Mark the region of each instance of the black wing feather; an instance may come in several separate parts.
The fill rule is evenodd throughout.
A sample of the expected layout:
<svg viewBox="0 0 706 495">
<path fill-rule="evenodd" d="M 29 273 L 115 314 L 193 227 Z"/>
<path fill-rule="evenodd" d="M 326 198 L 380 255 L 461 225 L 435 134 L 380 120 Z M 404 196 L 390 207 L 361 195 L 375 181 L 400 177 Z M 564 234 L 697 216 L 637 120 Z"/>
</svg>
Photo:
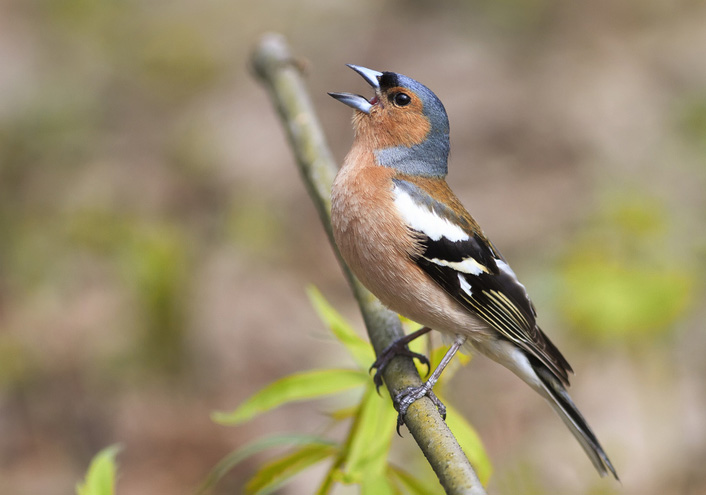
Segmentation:
<svg viewBox="0 0 706 495">
<path fill-rule="evenodd" d="M 512 275 L 500 270 L 495 262 L 489 263 L 484 255 L 489 251 L 482 248 L 479 250 L 467 249 L 472 246 L 477 248 L 478 244 L 465 241 L 465 249 L 442 237 L 439 242 L 433 240 L 419 232 L 424 252 L 414 260 L 438 284 L 455 299 L 473 312 L 502 335 L 541 360 L 564 384 L 568 385 L 568 373 L 573 372 L 569 364 L 560 352 L 536 324 L 534 308 L 525 291 Z M 430 260 L 449 259 L 443 255 L 446 251 L 452 260 L 461 261 L 471 256 L 490 270 L 476 275 L 462 272 L 450 267 L 436 263 Z M 470 287 L 470 293 L 461 286 L 460 276 Z M 465 257 L 459 258 L 460 252 L 465 252 Z"/>
<path fill-rule="evenodd" d="M 395 180 L 396 185 L 412 196 L 418 204 L 423 205 L 441 219 L 451 222 L 464 230 L 469 238 L 455 241 L 442 236 L 434 240 L 425 233 L 413 229 L 417 235 L 421 252 L 412 259 L 437 283 L 456 300 L 483 320 L 501 335 L 541 361 L 562 382 L 568 386 L 568 373 L 572 372 L 570 365 L 536 323 L 536 312 L 524 287 L 517 279 L 502 256 L 482 233 L 473 219 L 465 212 L 463 217 L 433 198 L 424 191 L 407 181 Z M 464 261 L 471 259 L 476 262 L 470 265 L 460 266 Z"/>
</svg>

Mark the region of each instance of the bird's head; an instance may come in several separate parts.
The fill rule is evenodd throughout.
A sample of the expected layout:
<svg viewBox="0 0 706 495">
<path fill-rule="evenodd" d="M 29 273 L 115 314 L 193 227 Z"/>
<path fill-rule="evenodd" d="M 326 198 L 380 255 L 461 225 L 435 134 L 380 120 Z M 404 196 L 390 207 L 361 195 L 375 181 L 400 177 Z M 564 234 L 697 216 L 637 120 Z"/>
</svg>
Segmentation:
<svg viewBox="0 0 706 495">
<path fill-rule="evenodd" d="M 449 126 L 448 119 L 444 106 L 435 94 L 425 86 L 411 78 L 394 72 L 381 72 L 349 64 L 351 68 L 363 77 L 375 89 L 375 95 L 369 100 L 360 95 L 349 93 L 328 93 L 333 97 L 356 110 L 353 121 L 356 139 L 361 145 L 369 147 L 375 154 L 380 165 L 396 168 L 401 172 L 413 175 L 436 176 L 446 175 L 446 166 L 449 149 Z"/>
</svg>

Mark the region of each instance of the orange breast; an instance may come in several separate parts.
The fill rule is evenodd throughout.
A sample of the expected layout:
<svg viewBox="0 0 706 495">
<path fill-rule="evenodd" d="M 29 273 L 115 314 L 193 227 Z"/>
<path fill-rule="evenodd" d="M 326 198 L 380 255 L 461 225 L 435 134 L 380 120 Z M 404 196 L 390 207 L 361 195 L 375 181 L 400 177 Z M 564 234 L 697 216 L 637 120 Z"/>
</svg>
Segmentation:
<svg viewBox="0 0 706 495">
<path fill-rule="evenodd" d="M 332 221 L 335 240 L 344 259 L 354 273 L 365 286 L 389 308 L 419 323 L 443 332 L 475 334 L 480 330 L 477 320 L 464 308 L 452 298 L 412 261 L 411 256 L 419 254 L 421 249 L 413 231 L 407 228 L 395 209 L 392 194 L 394 170 L 374 165 L 374 155 L 354 146 L 335 180 L 332 191 Z"/>
</svg>

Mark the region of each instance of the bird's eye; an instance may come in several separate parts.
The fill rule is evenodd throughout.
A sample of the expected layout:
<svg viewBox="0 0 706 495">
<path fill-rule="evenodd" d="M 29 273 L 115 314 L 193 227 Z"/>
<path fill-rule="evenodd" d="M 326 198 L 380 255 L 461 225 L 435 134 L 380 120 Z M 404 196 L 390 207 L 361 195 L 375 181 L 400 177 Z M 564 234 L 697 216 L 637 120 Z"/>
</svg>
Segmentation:
<svg viewBox="0 0 706 495">
<path fill-rule="evenodd" d="M 394 103 L 398 106 L 404 106 L 408 105 L 411 101 L 411 97 L 405 93 L 399 92 L 394 95 L 393 98 Z"/>
</svg>

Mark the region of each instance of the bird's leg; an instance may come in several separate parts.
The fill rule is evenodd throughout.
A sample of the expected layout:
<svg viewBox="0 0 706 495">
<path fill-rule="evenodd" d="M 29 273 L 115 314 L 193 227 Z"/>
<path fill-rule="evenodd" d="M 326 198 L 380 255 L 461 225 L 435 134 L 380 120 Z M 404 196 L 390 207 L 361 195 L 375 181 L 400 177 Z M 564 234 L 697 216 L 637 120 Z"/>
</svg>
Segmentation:
<svg viewBox="0 0 706 495">
<path fill-rule="evenodd" d="M 457 335 L 453 343 L 443 357 L 441 361 L 429 378 L 420 387 L 410 387 L 403 390 L 395 397 L 398 413 L 398 419 L 397 430 L 399 435 L 399 428 L 404 422 L 404 417 L 409 406 L 417 400 L 427 395 L 436 406 L 444 420 L 446 416 L 446 408 L 435 395 L 432 390 L 445 368 L 450 362 L 458 350 L 463 346 L 466 341 L 467 337 L 463 335 Z"/>
<path fill-rule="evenodd" d="M 370 370 L 377 369 L 374 378 L 375 387 L 378 391 L 383 382 L 382 373 L 384 369 L 395 356 L 400 355 L 408 356 L 412 358 L 417 358 L 421 363 L 426 365 L 429 371 L 430 365 L 428 358 L 421 354 L 409 350 L 407 346 L 410 342 L 423 335 L 429 332 L 432 328 L 424 327 L 420 329 L 396 340 L 384 349 L 376 361 L 371 365 Z"/>
</svg>

